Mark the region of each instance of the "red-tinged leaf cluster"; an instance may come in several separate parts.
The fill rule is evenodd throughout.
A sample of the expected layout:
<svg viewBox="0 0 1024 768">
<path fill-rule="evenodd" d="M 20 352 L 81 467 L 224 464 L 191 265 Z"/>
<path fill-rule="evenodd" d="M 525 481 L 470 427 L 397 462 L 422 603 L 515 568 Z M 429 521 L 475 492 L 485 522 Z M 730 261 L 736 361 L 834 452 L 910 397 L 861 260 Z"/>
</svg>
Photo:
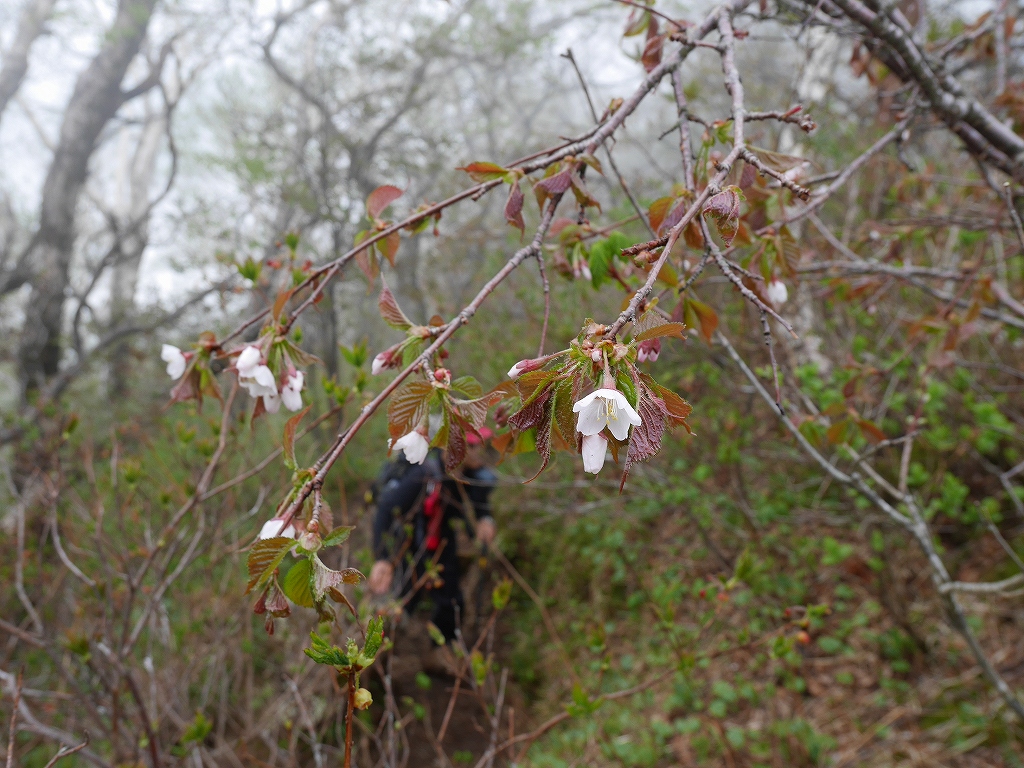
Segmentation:
<svg viewBox="0 0 1024 768">
<path fill-rule="evenodd" d="M 640 346 L 665 338 L 683 338 L 684 324 L 676 322 L 664 322 L 655 313 L 648 313 L 636 322 L 633 337 L 629 344 L 603 339 L 605 327 L 590 321 L 568 349 L 549 357 L 539 369 L 532 360 L 528 370 L 492 391 L 500 398 L 508 429 L 493 440 L 492 445 L 507 455 L 535 449 L 541 460 L 534 478 L 548 465 L 553 450 L 564 450 L 578 455 L 584 446 L 573 407 L 589 390 L 610 387 L 618 390 L 641 417 L 641 425 L 633 427 L 625 440 L 619 440 L 607 429 L 601 433 L 617 461 L 625 448 L 624 480 L 633 464 L 650 458 L 660 450 L 666 428 L 682 425 L 689 431 L 686 419 L 692 409 L 681 397 L 657 384 L 651 376 L 638 370 L 634 364 Z"/>
<path fill-rule="evenodd" d="M 713 221 L 726 246 L 730 246 L 738 231 L 740 215 L 740 205 L 743 195 L 739 187 L 729 186 L 718 193 L 709 197 L 702 207 L 702 213 L 705 218 Z"/>
</svg>

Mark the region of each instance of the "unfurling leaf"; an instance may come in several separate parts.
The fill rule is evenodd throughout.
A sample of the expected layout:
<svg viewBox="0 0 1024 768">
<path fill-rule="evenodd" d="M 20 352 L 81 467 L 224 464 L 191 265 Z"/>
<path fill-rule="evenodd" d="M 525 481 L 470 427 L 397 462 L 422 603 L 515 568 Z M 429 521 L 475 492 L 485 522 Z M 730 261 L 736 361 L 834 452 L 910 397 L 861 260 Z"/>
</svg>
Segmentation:
<svg viewBox="0 0 1024 768">
<path fill-rule="evenodd" d="M 412 327 L 412 323 L 404 314 L 398 305 L 394 296 L 387 284 L 385 283 L 382 288 L 378 302 L 378 306 L 381 316 L 388 325 L 399 330 L 407 330 Z"/>
<path fill-rule="evenodd" d="M 525 231 L 525 225 L 522 213 L 524 198 L 525 197 L 518 181 L 511 185 L 504 211 L 506 222 L 520 230 L 522 236 Z"/>
<path fill-rule="evenodd" d="M 388 413 L 389 431 L 392 439 L 397 439 L 415 429 L 426 418 L 430 400 L 435 390 L 428 382 L 414 381 L 404 385 L 393 394 L 389 404 Z"/>
<path fill-rule="evenodd" d="M 247 585 L 246 594 L 265 585 L 269 580 L 288 552 L 295 543 L 294 539 L 287 537 L 274 537 L 257 541 L 253 546 L 248 555 L 247 562 L 249 581 Z"/>
<path fill-rule="evenodd" d="M 550 176 L 541 179 L 534 184 L 534 190 L 541 190 L 552 195 L 566 192 L 573 184 L 573 174 L 571 168 L 566 168 Z"/>
<path fill-rule="evenodd" d="M 389 233 L 389 234 L 376 243 L 376 246 L 392 267 L 395 265 L 395 256 L 400 246 L 401 239 L 398 231 Z"/>
<path fill-rule="evenodd" d="M 481 183 L 504 177 L 508 173 L 508 169 L 494 163 L 486 162 L 474 162 L 456 169 L 468 173 L 474 181 Z"/>
<path fill-rule="evenodd" d="M 285 464 L 289 469 L 295 470 L 297 467 L 294 450 L 294 445 L 297 426 L 312 407 L 308 406 L 301 411 L 287 420 L 285 427 L 283 438 L 283 449 Z"/>
<path fill-rule="evenodd" d="M 348 568 L 338 571 L 329 568 L 321 562 L 317 555 L 308 560 L 312 569 L 312 575 L 310 582 L 313 600 L 317 603 L 321 603 L 326 597 L 329 590 L 336 589 L 344 584 L 357 584 L 364 576 L 356 569 Z"/>
<path fill-rule="evenodd" d="M 699 328 L 699 332 L 706 342 L 710 344 L 713 333 L 717 328 L 719 319 L 715 310 L 703 302 L 688 296 L 684 301 L 683 313 L 687 326 Z"/>
<path fill-rule="evenodd" d="M 713 220 L 719 233 L 728 247 L 737 233 L 742 193 L 737 186 L 730 186 L 717 194 L 710 197 L 705 203 L 702 210 L 704 216 Z"/>
<path fill-rule="evenodd" d="M 366 207 L 369 218 L 378 219 L 380 215 L 386 208 L 403 194 L 402 190 L 394 186 L 389 185 L 385 185 L 377 188 L 371 192 L 366 201 Z"/>
<path fill-rule="evenodd" d="M 658 21 L 656 17 L 652 16 L 648 24 L 646 40 L 644 50 L 641 56 L 641 62 L 647 72 L 650 72 L 660 64 L 665 37 L 664 35 L 659 34 Z"/>
<path fill-rule="evenodd" d="M 668 337 L 684 338 L 683 333 L 687 327 L 684 323 L 674 322 L 669 322 L 652 327 L 645 330 L 638 334 L 633 341 L 641 342 L 650 339 Z"/>
</svg>

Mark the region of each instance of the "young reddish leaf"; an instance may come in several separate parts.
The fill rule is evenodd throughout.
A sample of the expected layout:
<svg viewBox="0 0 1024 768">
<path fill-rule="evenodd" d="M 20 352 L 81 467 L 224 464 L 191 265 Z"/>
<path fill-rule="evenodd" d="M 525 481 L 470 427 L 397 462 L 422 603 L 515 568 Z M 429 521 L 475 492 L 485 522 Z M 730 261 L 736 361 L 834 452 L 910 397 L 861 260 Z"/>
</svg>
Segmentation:
<svg viewBox="0 0 1024 768">
<path fill-rule="evenodd" d="M 662 225 L 676 198 L 670 196 L 656 199 L 650 206 L 648 212 L 648 217 L 650 225 L 655 232 L 661 234 Z"/>
<path fill-rule="evenodd" d="M 312 567 L 312 576 L 310 580 L 310 584 L 314 601 L 318 603 L 322 602 L 331 588 L 336 589 L 344 584 L 357 584 L 364 576 L 356 569 L 348 568 L 338 571 L 329 568 L 320 561 L 319 557 L 314 556 L 310 562 Z"/>
<path fill-rule="evenodd" d="M 566 168 L 552 175 L 541 179 L 534 184 L 534 190 L 542 190 L 550 195 L 562 193 L 568 190 L 573 183 L 572 172 L 572 168 Z"/>
<path fill-rule="evenodd" d="M 848 419 L 844 419 L 834 423 L 828 428 L 826 434 L 827 440 L 833 445 L 842 443 L 846 441 L 848 428 L 850 423 Z"/>
<path fill-rule="evenodd" d="M 389 205 L 402 196 L 403 190 L 391 185 L 384 185 L 377 188 L 371 192 L 366 201 L 366 209 L 369 217 L 373 219 L 378 219 L 380 215 Z"/>
<path fill-rule="evenodd" d="M 685 338 L 683 333 L 687 327 L 684 323 L 676 322 L 669 322 L 652 327 L 642 331 L 634 339 L 634 341 L 641 342 L 649 339 L 667 337 Z"/>
<path fill-rule="evenodd" d="M 445 463 L 446 469 L 450 472 L 457 468 L 465 458 L 467 450 L 467 445 L 464 427 L 458 418 L 451 420 L 455 423 L 450 424 L 445 454 Z"/>
<path fill-rule="evenodd" d="M 596 207 L 600 212 L 601 208 L 600 203 L 592 196 L 586 187 L 581 177 L 574 172 L 570 177 L 573 193 L 578 203 L 583 207 Z"/>
<path fill-rule="evenodd" d="M 683 426 L 689 433 L 693 433 L 685 419 L 692 413 L 692 406 L 676 393 L 658 384 L 652 378 L 648 383 L 646 374 L 644 380 L 661 399 L 665 407 L 665 411 L 668 418 L 675 426 Z"/>
<path fill-rule="evenodd" d="M 455 168 L 469 174 L 473 180 L 479 183 L 485 182 L 504 177 L 509 172 L 508 169 L 496 164 L 488 162 L 473 162 L 466 166 Z"/>
<path fill-rule="evenodd" d="M 430 399 L 435 389 L 428 383 L 423 381 L 414 381 L 406 384 L 397 390 L 392 396 L 388 409 L 389 432 L 393 439 L 397 439 L 408 433 L 418 426 L 426 417 Z"/>
<path fill-rule="evenodd" d="M 294 445 L 296 432 L 298 425 L 311 408 L 311 404 L 287 420 L 284 430 L 283 441 L 283 449 L 285 464 L 289 469 L 295 470 L 297 467 L 294 451 Z"/>
<path fill-rule="evenodd" d="M 624 468 L 620 486 L 621 490 L 633 464 L 650 458 L 657 454 L 661 447 L 667 414 L 664 403 L 660 398 L 652 397 L 647 387 L 640 387 L 641 394 L 637 404 L 637 411 L 641 419 L 641 424 L 631 429 Z"/>
<path fill-rule="evenodd" d="M 286 537 L 276 537 L 257 541 L 253 546 L 247 558 L 247 563 L 249 578 L 246 594 L 265 585 L 269 580 L 288 552 L 295 543 L 294 539 Z"/>
<path fill-rule="evenodd" d="M 585 154 L 579 157 L 579 159 L 588 166 L 594 169 L 599 174 L 603 175 L 603 168 L 598 158 L 592 154 Z"/>
<path fill-rule="evenodd" d="M 711 344 L 711 338 L 718 325 L 718 316 L 714 309 L 708 305 L 692 297 L 688 297 L 685 301 L 684 314 L 688 327 L 698 327 L 701 335 L 707 343 Z"/>
<path fill-rule="evenodd" d="M 378 301 L 378 306 L 381 316 L 388 325 L 399 330 L 407 330 L 412 327 L 412 323 L 404 314 L 398 305 L 396 300 L 388 285 L 384 282 Z"/>
<path fill-rule="evenodd" d="M 535 475 L 524 482 L 530 482 L 540 475 L 549 463 L 551 451 L 551 442 L 553 425 L 552 404 L 549 397 L 544 404 L 542 416 L 537 428 L 535 439 L 535 448 L 542 461 Z"/>
<path fill-rule="evenodd" d="M 647 36 L 644 50 L 641 56 L 641 62 L 647 72 L 650 72 L 660 64 L 665 37 L 659 34 L 658 19 L 652 16 L 647 27 Z"/>
<path fill-rule="evenodd" d="M 392 232 L 376 243 L 376 247 L 380 250 L 381 254 L 386 258 L 393 268 L 395 264 L 395 256 L 400 246 L 401 239 L 398 232 Z"/>
<path fill-rule="evenodd" d="M 379 267 L 374 246 L 370 245 L 356 252 L 354 257 L 359 268 L 364 273 L 371 284 L 375 281 L 379 271 Z M 362 232 L 357 235 L 355 244 L 357 245 L 370 233 L 366 232 Z"/>
<path fill-rule="evenodd" d="M 696 221 L 692 220 L 686 225 L 683 231 L 683 235 L 686 245 L 695 250 L 703 250 L 705 246 L 703 235 L 699 226 Z"/>
<path fill-rule="evenodd" d="M 865 437 L 873 443 L 878 443 L 886 440 L 886 435 L 880 428 L 871 421 L 866 419 L 859 419 L 857 423 Z"/>
<path fill-rule="evenodd" d="M 520 230 L 522 236 L 525 232 L 525 225 L 522 213 L 524 198 L 525 197 L 518 181 L 511 185 L 504 211 L 506 222 Z"/>
<path fill-rule="evenodd" d="M 293 294 L 293 290 L 285 290 L 278 293 L 278 294 L 273 305 L 271 314 L 275 321 L 279 320 L 286 304 Z"/>
<path fill-rule="evenodd" d="M 510 416 L 508 422 L 517 432 L 524 432 L 541 423 L 544 413 L 545 405 L 550 398 L 553 388 L 545 386 L 539 394 L 535 393 L 530 401 L 518 411 Z"/>
<path fill-rule="evenodd" d="M 719 233 L 725 242 L 726 246 L 730 245 L 737 232 L 740 210 L 741 193 L 738 187 L 730 186 L 707 200 L 704 205 L 702 212 L 705 217 L 713 220 Z"/>
<path fill-rule="evenodd" d="M 691 203 L 690 199 L 691 195 L 688 193 L 682 196 L 666 215 L 661 225 L 661 233 L 664 233 L 675 227 L 682 219 L 690 207 Z"/>
</svg>

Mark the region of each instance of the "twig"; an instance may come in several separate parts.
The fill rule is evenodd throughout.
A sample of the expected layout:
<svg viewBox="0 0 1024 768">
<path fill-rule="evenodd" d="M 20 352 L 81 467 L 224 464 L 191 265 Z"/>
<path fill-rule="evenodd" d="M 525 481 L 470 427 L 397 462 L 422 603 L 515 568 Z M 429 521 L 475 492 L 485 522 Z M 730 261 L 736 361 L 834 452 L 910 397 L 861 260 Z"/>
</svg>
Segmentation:
<svg viewBox="0 0 1024 768">
<path fill-rule="evenodd" d="M 14 687 L 13 698 L 13 704 L 9 729 L 9 735 L 7 747 L 6 762 L 6 768 L 13 768 L 15 738 L 17 730 L 17 715 L 21 697 L 23 678 L 22 671 L 19 670 Z"/>
</svg>

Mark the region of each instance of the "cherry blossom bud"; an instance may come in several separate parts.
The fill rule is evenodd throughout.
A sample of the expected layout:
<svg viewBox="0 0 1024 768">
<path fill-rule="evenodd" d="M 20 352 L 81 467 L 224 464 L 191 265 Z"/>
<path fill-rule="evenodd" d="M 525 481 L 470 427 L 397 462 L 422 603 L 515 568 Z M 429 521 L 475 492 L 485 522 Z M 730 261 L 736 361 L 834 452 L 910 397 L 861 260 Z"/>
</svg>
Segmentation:
<svg viewBox="0 0 1024 768">
<path fill-rule="evenodd" d="M 354 698 L 354 708 L 358 710 L 366 710 L 372 703 L 372 696 L 371 692 L 364 688 L 360 688 L 355 691 Z"/>
<path fill-rule="evenodd" d="M 657 338 L 643 341 L 639 346 L 637 353 L 637 362 L 654 362 L 658 359 L 661 349 L 661 340 Z"/>
<path fill-rule="evenodd" d="M 601 350 L 596 348 L 591 351 L 590 355 L 593 362 L 598 363 L 602 363 L 602 355 Z"/>
<path fill-rule="evenodd" d="M 438 368 L 433 372 L 432 379 L 433 377 L 432 385 L 438 388 L 447 389 L 451 383 L 451 374 L 449 370 L 444 368 Z"/>
<path fill-rule="evenodd" d="M 166 344 L 162 344 L 161 359 L 167 363 L 166 371 L 171 378 L 176 380 L 180 378 L 184 372 L 187 366 L 187 356 L 178 348 L 172 345 Z"/>
<path fill-rule="evenodd" d="M 584 470 L 589 473 L 598 474 L 605 463 L 607 450 L 607 440 L 600 434 L 589 435 L 584 436 L 582 442 L 582 457 Z"/>
<path fill-rule="evenodd" d="M 786 284 L 779 280 L 773 280 L 767 285 L 766 294 L 770 301 L 776 306 L 780 306 L 788 300 L 788 290 Z"/>
<path fill-rule="evenodd" d="M 525 373 L 540 369 L 545 361 L 544 357 L 539 359 L 527 359 L 521 360 L 511 367 L 508 373 L 508 378 L 515 379 L 520 375 Z"/>
<path fill-rule="evenodd" d="M 300 371 L 293 371 L 289 375 L 284 387 L 281 389 L 281 399 L 285 407 L 291 411 L 297 411 L 301 409 L 303 403 L 301 393 L 304 383 L 304 373 Z"/>
<path fill-rule="evenodd" d="M 296 529 L 291 523 L 287 524 L 282 531 L 283 518 L 270 518 L 262 527 L 258 538 L 262 540 L 277 537 L 282 537 L 294 539 L 296 536 Z"/>
<path fill-rule="evenodd" d="M 377 375 L 390 366 L 390 360 L 391 356 L 390 351 L 384 351 L 375 356 L 372 362 L 371 369 L 371 375 Z"/>
</svg>

